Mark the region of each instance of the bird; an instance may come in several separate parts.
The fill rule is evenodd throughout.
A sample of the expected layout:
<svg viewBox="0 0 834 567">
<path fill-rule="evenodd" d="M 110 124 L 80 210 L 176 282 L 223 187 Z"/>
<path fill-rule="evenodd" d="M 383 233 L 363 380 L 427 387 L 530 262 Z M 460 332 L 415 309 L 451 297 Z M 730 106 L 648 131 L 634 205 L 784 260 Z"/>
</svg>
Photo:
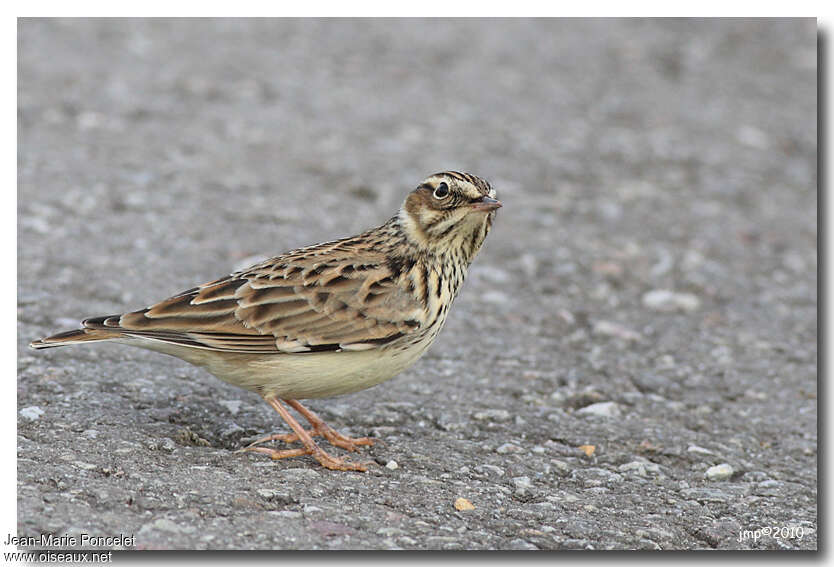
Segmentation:
<svg viewBox="0 0 834 567">
<path fill-rule="evenodd" d="M 81 327 L 30 342 L 34 349 L 110 341 L 171 355 L 203 368 L 225 382 L 258 393 L 281 417 L 294 433 L 267 435 L 240 450 L 265 454 L 273 459 L 310 455 L 325 468 L 342 471 L 366 471 L 368 465 L 326 452 L 312 437 L 322 437 L 332 445 L 349 451 L 374 443 L 374 438 L 343 436 L 298 400 L 326 398 L 359 391 L 389 380 L 416 362 L 434 342 L 464 281 L 467 271 L 490 231 L 497 209 L 503 206 L 490 183 L 474 175 L 451 170 L 433 174 L 409 192 L 397 214 L 379 226 L 353 236 L 296 249 L 172 296 L 143 309 L 82 320 Z M 278 449 L 262 445 L 271 441 L 302 444 L 300 448 Z M 307 430 L 286 408 L 293 408 L 310 424 Z"/>
</svg>

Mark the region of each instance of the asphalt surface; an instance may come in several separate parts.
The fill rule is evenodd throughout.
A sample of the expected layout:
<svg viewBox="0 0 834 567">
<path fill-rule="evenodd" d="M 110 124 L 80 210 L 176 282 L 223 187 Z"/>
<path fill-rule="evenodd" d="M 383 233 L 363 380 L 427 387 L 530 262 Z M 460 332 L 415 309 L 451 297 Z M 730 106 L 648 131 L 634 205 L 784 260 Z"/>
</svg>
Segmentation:
<svg viewBox="0 0 834 567">
<path fill-rule="evenodd" d="M 19 24 L 18 285 L 18 535 L 135 536 L 130 549 L 817 549 L 817 358 L 816 25 L 814 21 L 472 20 L 247 20 L 225 21 L 21 20 Z M 327 471 L 308 457 L 277 461 L 233 452 L 258 435 L 285 429 L 264 401 L 173 358 L 113 344 L 30 351 L 29 340 L 73 327 L 83 318 L 134 309 L 294 247 L 352 234 L 393 216 L 405 194 L 430 173 L 446 169 L 466 170 L 491 180 L 505 204 L 437 343 L 419 363 L 393 380 L 358 394 L 310 403 L 334 428 L 382 440 L 352 458 L 378 462 L 367 474 Z"/>
</svg>

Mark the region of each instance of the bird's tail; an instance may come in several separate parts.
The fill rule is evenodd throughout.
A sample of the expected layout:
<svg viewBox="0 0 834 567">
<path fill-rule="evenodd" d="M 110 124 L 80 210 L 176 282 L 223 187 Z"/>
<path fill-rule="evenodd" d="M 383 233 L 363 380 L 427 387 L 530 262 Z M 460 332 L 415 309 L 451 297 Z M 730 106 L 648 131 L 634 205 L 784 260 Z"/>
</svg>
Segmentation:
<svg viewBox="0 0 834 567">
<path fill-rule="evenodd" d="M 82 343 L 115 339 L 124 337 L 122 333 L 115 331 L 85 328 L 60 333 L 31 342 L 29 346 L 36 349 L 41 349 Z"/>
</svg>

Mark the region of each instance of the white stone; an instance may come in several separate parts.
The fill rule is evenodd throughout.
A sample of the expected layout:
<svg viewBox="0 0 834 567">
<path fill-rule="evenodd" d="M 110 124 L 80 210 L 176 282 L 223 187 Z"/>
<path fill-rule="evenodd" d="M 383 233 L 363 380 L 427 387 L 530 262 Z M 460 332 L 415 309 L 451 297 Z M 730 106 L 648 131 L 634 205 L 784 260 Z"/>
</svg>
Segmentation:
<svg viewBox="0 0 834 567">
<path fill-rule="evenodd" d="M 711 467 L 706 471 L 705 476 L 708 480 L 715 481 L 720 481 L 729 479 L 734 474 L 734 470 L 728 463 L 724 463 Z"/>
<path fill-rule="evenodd" d="M 628 341 L 639 341 L 643 338 L 639 333 L 618 323 L 605 320 L 595 321 L 593 328 L 593 333 L 599 335 L 616 337 Z"/>
<path fill-rule="evenodd" d="M 584 407 L 576 411 L 576 414 L 583 415 L 590 415 L 604 417 L 615 417 L 620 415 L 621 411 L 616 402 L 599 402 Z"/>
<path fill-rule="evenodd" d="M 495 451 L 499 454 L 519 453 L 523 452 L 523 449 L 517 445 L 510 443 L 506 443 L 497 447 Z"/>
<path fill-rule="evenodd" d="M 618 469 L 621 472 L 629 472 L 634 471 L 634 473 L 640 476 L 648 476 L 648 473 L 656 474 L 660 474 L 660 467 L 655 463 L 647 461 L 633 461 L 619 466 Z"/>
<path fill-rule="evenodd" d="M 475 413 L 472 417 L 476 420 L 483 421 L 505 422 L 510 420 L 512 416 L 509 411 L 502 409 L 490 409 Z"/>
<path fill-rule="evenodd" d="M 480 465 L 474 468 L 476 471 L 481 472 L 486 471 L 490 473 L 494 474 L 500 477 L 504 475 L 505 471 L 501 468 L 495 465 L 483 464 L 485 465 Z"/>
<path fill-rule="evenodd" d="M 642 298 L 643 305 L 651 309 L 664 312 L 679 311 L 690 312 L 696 310 L 700 305 L 700 299 L 693 294 L 662 289 L 657 289 L 645 293 Z"/>
<path fill-rule="evenodd" d="M 45 412 L 43 409 L 37 406 L 30 406 L 19 410 L 19 414 L 23 417 L 29 420 L 34 421 L 39 419 Z"/>
</svg>

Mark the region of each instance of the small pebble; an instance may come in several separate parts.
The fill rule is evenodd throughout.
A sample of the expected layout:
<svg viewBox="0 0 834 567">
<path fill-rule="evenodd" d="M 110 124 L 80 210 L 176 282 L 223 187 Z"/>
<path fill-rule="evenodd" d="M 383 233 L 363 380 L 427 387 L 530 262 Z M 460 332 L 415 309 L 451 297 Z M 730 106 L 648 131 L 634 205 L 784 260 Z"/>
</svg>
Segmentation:
<svg viewBox="0 0 834 567">
<path fill-rule="evenodd" d="M 500 454 L 519 453 L 524 450 L 520 447 L 511 443 L 506 443 L 496 448 L 496 452 Z"/>
<path fill-rule="evenodd" d="M 472 417 L 476 420 L 481 421 L 508 422 L 512 417 L 509 411 L 502 409 L 490 409 L 475 413 Z"/>
<path fill-rule="evenodd" d="M 397 462 L 394 459 L 390 460 L 386 463 L 385 467 L 391 470 L 395 470 L 399 468 L 399 466 Z"/>
<path fill-rule="evenodd" d="M 680 292 L 676 292 L 669 290 L 659 289 L 647 292 L 643 295 L 642 300 L 644 306 L 654 310 L 666 312 L 678 311 L 689 312 L 696 310 L 700 305 L 700 299 L 693 294 Z"/>
<path fill-rule="evenodd" d="M 460 497 L 459 499 L 458 497 L 454 503 L 455 510 L 462 511 L 474 510 L 475 508 L 474 506 L 468 499 Z"/>
<path fill-rule="evenodd" d="M 734 470 L 728 463 L 724 463 L 711 467 L 706 471 L 705 476 L 708 480 L 715 481 L 720 481 L 729 479 L 734 474 Z"/>
<path fill-rule="evenodd" d="M 576 414 L 581 415 L 590 415 L 604 417 L 615 417 L 621 414 L 619 407 L 616 402 L 599 402 L 584 407 L 576 411 Z"/>
<path fill-rule="evenodd" d="M 637 332 L 618 323 L 605 320 L 601 320 L 594 323 L 593 329 L 593 333 L 597 335 L 610 336 L 624 340 L 639 342 L 643 337 Z"/>
<path fill-rule="evenodd" d="M 158 450 L 168 453 L 171 453 L 175 451 L 177 447 L 176 443 L 170 438 L 166 437 L 159 442 L 157 446 Z"/>
<path fill-rule="evenodd" d="M 533 487 L 532 483 L 529 477 L 523 476 L 521 477 L 515 477 L 511 480 L 514 486 L 514 492 L 516 496 L 523 497 L 529 496 Z"/>
<path fill-rule="evenodd" d="M 37 420 L 45 413 L 43 409 L 37 406 L 30 406 L 19 410 L 19 414 L 23 417 L 31 421 Z"/>
<path fill-rule="evenodd" d="M 612 472 L 602 468 L 590 467 L 592 468 L 578 469 L 572 475 L 586 488 L 609 486 L 623 481 L 623 476 L 617 473 Z"/>
<path fill-rule="evenodd" d="M 632 472 L 640 476 L 648 476 L 648 473 L 657 474 L 661 472 L 658 464 L 647 461 L 633 461 L 619 466 L 618 469 L 621 472 Z"/>
<path fill-rule="evenodd" d="M 475 467 L 475 471 L 482 474 L 486 472 L 493 474 L 500 477 L 504 475 L 505 471 L 501 468 L 494 465 L 485 464 L 481 465 Z"/>
</svg>

